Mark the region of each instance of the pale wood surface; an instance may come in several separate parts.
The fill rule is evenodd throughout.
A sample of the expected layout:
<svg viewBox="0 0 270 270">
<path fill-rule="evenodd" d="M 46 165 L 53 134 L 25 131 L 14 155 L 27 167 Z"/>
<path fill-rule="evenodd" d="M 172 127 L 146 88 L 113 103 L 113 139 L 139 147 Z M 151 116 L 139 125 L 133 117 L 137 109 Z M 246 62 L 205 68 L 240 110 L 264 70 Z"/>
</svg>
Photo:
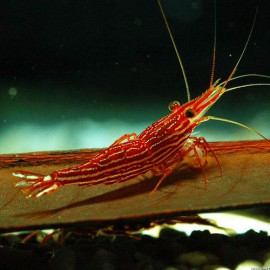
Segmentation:
<svg viewBox="0 0 270 270">
<path fill-rule="evenodd" d="M 13 170 L 24 170 L 47 174 L 58 169 L 84 162 L 99 150 L 90 150 L 47 152 L 6 155 L 0 155 L 0 230 L 19 230 L 31 228 L 73 226 L 86 226 L 108 224 L 127 220 L 132 221 L 155 218 L 163 218 L 208 211 L 236 208 L 270 203 L 269 187 L 270 183 L 270 141 L 244 141 L 242 142 L 223 142 L 209 143 L 217 155 L 222 166 L 222 176 L 214 158 L 210 155 L 207 160 L 208 164 L 205 169 L 207 180 L 207 187 L 205 187 L 201 171 L 193 167 L 178 171 L 168 177 L 159 190 L 149 199 L 149 194 L 156 184 L 159 177 L 144 180 L 138 179 L 123 183 L 109 186 L 102 185 L 89 187 L 67 186 L 61 188 L 53 194 L 36 199 L 26 199 L 24 195 L 13 183 L 15 179 L 12 175 Z"/>
</svg>

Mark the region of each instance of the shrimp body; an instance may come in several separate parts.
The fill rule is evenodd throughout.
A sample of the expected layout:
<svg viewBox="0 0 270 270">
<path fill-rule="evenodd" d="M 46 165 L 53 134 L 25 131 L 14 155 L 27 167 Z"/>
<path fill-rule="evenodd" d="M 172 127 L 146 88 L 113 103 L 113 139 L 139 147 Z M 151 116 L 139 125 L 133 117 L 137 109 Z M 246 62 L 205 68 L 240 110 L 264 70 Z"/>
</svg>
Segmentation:
<svg viewBox="0 0 270 270">
<path fill-rule="evenodd" d="M 190 143 L 190 136 L 195 127 L 201 122 L 208 120 L 201 115 L 225 92 L 225 88 L 214 85 L 199 97 L 181 106 L 177 101 L 170 103 L 169 107 L 172 112 L 151 125 L 140 134 L 124 135 L 109 147 L 99 152 L 89 161 L 80 165 L 55 171 L 46 176 L 24 171 L 17 171 L 13 173 L 13 176 L 24 179 L 18 181 L 15 186 L 21 187 L 23 192 L 29 197 L 39 197 L 53 192 L 62 186 L 74 184 L 82 186 L 88 186 L 102 184 L 109 185 L 131 180 L 138 176 L 149 174 L 150 171 L 152 175 L 163 175 L 157 186 L 163 181 L 165 177 L 173 171 L 172 166 L 186 155 L 189 151 L 194 150 L 197 143 L 196 139 Z"/>
<path fill-rule="evenodd" d="M 100 151 L 87 162 L 80 165 L 55 171 L 48 175 L 44 175 L 23 171 L 17 171 L 12 174 L 19 179 L 15 186 L 20 187 L 27 197 L 38 197 L 52 193 L 62 186 L 74 184 L 82 186 L 89 186 L 102 184 L 109 185 L 122 182 L 129 181 L 140 175 L 147 177 L 150 175 L 162 175 L 159 181 L 151 194 L 153 194 L 163 181 L 174 169 L 174 165 L 183 159 L 189 152 L 193 151 L 200 166 L 202 169 L 198 147 L 212 152 L 221 170 L 220 164 L 215 154 L 210 148 L 204 138 L 191 137 L 193 130 L 202 122 L 212 120 L 224 121 L 241 126 L 257 134 L 267 140 L 265 137 L 255 130 L 243 124 L 230 120 L 212 116 L 204 116 L 208 110 L 224 93 L 238 88 L 259 85 L 270 85 L 268 84 L 250 84 L 239 87 L 230 88 L 226 89 L 226 86 L 231 79 L 235 79 L 234 75 L 242 57 L 247 47 L 256 19 L 258 8 L 257 8 L 249 35 L 241 55 L 229 76 L 224 82 L 218 84 L 219 80 L 213 82 L 214 77 L 215 59 L 215 41 L 214 44 L 212 69 L 211 75 L 210 86 L 203 94 L 191 101 L 186 77 L 181 59 L 177 49 L 166 18 L 161 5 L 160 0 L 157 0 L 159 6 L 172 42 L 174 46 L 184 78 L 185 83 L 188 96 L 188 102 L 182 105 L 176 101 L 169 103 L 170 113 L 152 124 L 138 135 L 134 133 L 124 135 L 117 140 L 108 148 Z M 251 76 L 264 77 L 269 78 L 269 76 L 254 74 L 248 74 Z M 205 181 L 207 180 L 203 171 L 202 171 Z"/>
<path fill-rule="evenodd" d="M 135 139 L 124 143 L 119 143 L 101 151 L 97 154 L 89 161 L 80 165 L 55 171 L 49 175 L 45 176 L 35 175 L 29 172 L 21 171 L 17 171 L 13 173 L 14 176 L 26 179 L 17 183 L 16 186 L 23 187 L 23 191 L 27 194 L 27 197 L 38 197 L 53 192 L 62 186 L 72 184 L 83 185 L 112 184 L 119 182 L 127 181 L 139 175 L 143 174 L 150 169 L 150 165 L 147 166 L 147 162 L 145 162 L 145 166 L 140 166 L 137 162 L 138 160 L 142 160 L 142 164 L 147 157 L 149 149 L 139 140 Z"/>
</svg>

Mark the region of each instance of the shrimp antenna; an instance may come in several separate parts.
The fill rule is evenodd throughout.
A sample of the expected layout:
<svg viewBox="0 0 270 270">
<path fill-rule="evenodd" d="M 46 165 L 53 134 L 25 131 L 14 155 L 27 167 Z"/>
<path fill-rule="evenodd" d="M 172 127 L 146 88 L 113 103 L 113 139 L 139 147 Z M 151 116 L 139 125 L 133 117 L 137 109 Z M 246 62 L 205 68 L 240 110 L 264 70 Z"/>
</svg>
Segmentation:
<svg viewBox="0 0 270 270">
<path fill-rule="evenodd" d="M 210 88 L 213 85 L 214 77 L 216 62 L 216 43 L 217 27 L 217 23 L 216 6 L 216 1 L 214 0 L 214 43 L 213 48 L 212 65 L 210 81 Z"/>
<path fill-rule="evenodd" d="M 238 122 L 231 120 L 223 118 L 212 116 L 206 116 L 207 120 L 214 120 L 219 121 L 226 122 L 236 125 L 240 126 L 256 134 L 266 140 L 270 142 L 270 140 L 268 139 L 256 130 L 246 125 L 239 122 Z"/>
<path fill-rule="evenodd" d="M 255 15 L 253 21 L 250 32 L 249 33 L 248 37 L 245 44 L 241 54 L 238 60 L 229 76 L 225 82 L 223 83 L 222 90 L 225 88 L 228 83 L 233 77 L 239 65 L 240 61 L 241 61 L 246 50 L 250 40 L 255 24 L 258 12 L 259 7 L 258 4 L 255 13 Z"/>
<path fill-rule="evenodd" d="M 157 0 L 160 10 L 166 26 L 168 32 L 172 43 L 178 60 L 182 73 L 184 79 L 186 90 L 188 101 L 189 102 L 191 100 L 190 95 L 189 87 L 186 75 L 183 64 L 177 47 L 173 36 L 171 31 L 165 14 L 162 6 L 160 0 Z"/>
<path fill-rule="evenodd" d="M 258 5 L 257 7 L 253 21 L 248 37 L 241 54 L 237 62 L 227 80 L 219 84 L 218 86 L 222 86 L 222 90 L 223 90 L 229 81 L 232 80 L 241 78 L 246 77 L 258 77 L 269 78 L 269 76 L 268 75 L 256 74 L 250 74 L 242 75 L 235 77 L 233 77 L 240 62 L 246 50 L 250 40 L 255 24 L 257 16 L 258 10 Z M 256 134 L 266 140 L 270 142 L 270 140 L 268 139 L 256 130 L 242 123 L 227 119 L 213 116 L 207 116 L 206 119 L 209 120 L 213 120 L 225 122 L 240 126 Z M 269 83 L 255 83 L 251 84 L 248 84 L 240 86 L 233 87 L 228 89 L 226 89 L 226 92 L 234 90 L 239 88 L 243 88 L 253 86 L 263 86 L 270 85 Z M 211 86 L 214 75 L 215 59 L 215 54 L 216 34 L 215 32 L 214 49 L 212 71 L 210 85 Z M 216 3 L 214 0 L 215 6 L 215 31 L 216 32 Z"/>
</svg>

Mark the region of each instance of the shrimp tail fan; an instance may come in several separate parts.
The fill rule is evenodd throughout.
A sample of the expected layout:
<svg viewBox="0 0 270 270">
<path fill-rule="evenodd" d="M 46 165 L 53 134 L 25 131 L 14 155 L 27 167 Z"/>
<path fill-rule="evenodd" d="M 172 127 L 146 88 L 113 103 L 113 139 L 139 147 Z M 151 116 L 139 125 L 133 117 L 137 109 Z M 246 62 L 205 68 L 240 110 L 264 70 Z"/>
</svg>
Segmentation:
<svg viewBox="0 0 270 270">
<path fill-rule="evenodd" d="M 35 198 L 43 196 L 43 195 L 47 195 L 57 190 L 57 189 L 61 187 L 61 183 L 55 179 L 56 177 L 52 175 L 45 175 L 24 171 L 15 171 L 12 175 L 18 178 L 15 182 L 15 187 L 21 188 L 22 192 L 26 195 L 26 198 Z"/>
</svg>

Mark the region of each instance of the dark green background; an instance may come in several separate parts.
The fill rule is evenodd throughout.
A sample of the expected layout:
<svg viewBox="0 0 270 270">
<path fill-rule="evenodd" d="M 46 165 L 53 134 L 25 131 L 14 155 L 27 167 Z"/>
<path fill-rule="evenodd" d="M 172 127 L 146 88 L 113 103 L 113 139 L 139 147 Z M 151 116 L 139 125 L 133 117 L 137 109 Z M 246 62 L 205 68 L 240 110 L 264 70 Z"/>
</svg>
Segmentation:
<svg viewBox="0 0 270 270">
<path fill-rule="evenodd" d="M 168 113 L 167 106 L 170 101 L 175 100 L 186 103 L 186 92 L 179 66 L 157 4 L 155 0 L 131 0 L 127 1 L 113 0 L 79 1 L 72 0 L 52 1 L 39 0 L 25 1 L 0 1 L 0 153 L 52 149 L 67 149 L 106 146 L 122 134 L 134 131 L 139 132 L 152 122 Z M 250 30 L 257 4 L 259 9 L 256 25 L 250 43 L 236 75 L 251 73 L 270 74 L 269 52 L 270 32 L 270 1 L 221 1 L 217 0 L 217 61 L 216 78 L 226 79 L 239 57 Z M 198 1 L 162 0 L 163 5 L 177 43 L 185 67 L 193 98 L 202 93 L 209 85 L 213 47 L 214 17 L 213 1 Z M 246 123 L 269 137 L 270 97 L 270 87 L 253 87 L 228 93 L 211 109 L 210 114 Z M 210 140 L 258 138 L 237 127 L 212 122 L 203 124 L 199 134 Z M 251 78 L 232 82 L 229 86 L 255 82 L 270 81 Z"/>
</svg>

